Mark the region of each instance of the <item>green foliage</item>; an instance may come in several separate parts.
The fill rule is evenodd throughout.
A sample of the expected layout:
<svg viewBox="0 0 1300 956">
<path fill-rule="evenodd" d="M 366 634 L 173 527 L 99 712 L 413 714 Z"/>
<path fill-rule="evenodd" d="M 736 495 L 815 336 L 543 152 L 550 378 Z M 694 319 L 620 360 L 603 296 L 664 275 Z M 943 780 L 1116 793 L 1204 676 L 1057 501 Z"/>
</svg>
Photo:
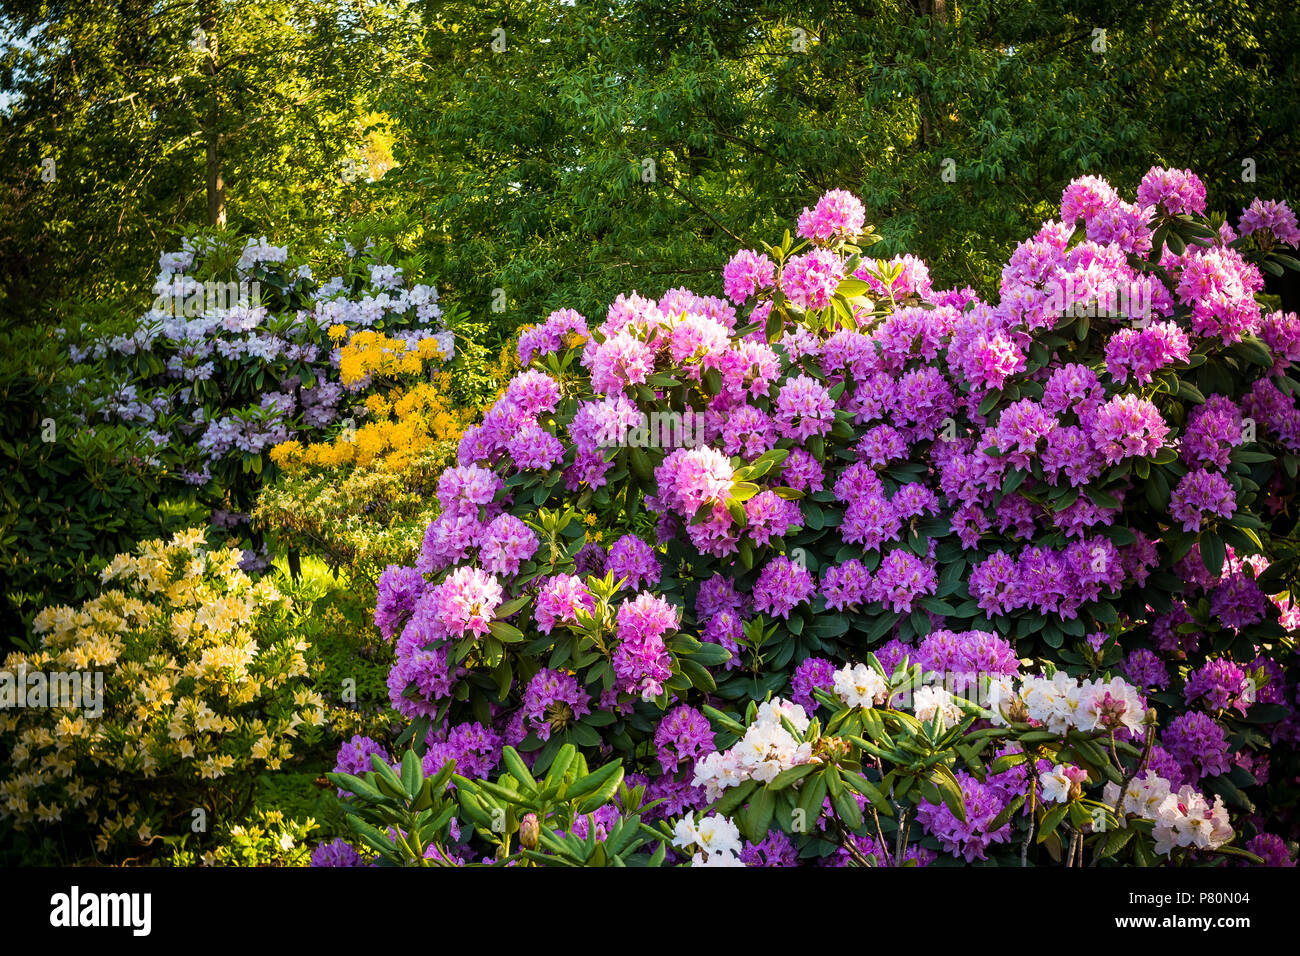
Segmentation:
<svg viewBox="0 0 1300 956">
<path fill-rule="evenodd" d="M 86 0 L 55 4 L 18 0 L 0 11 L 0 67 L 0 270 L 9 281 L 0 286 L 0 307 L 29 322 L 43 322 L 48 299 L 81 295 L 101 301 L 128 302 L 150 287 L 152 269 L 168 235 L 205 223 L 318 247 L 342 219 L 366 212 L 368 183 L 392 162 L 381 120 L 366 107 L 364 93 L 375 77 L 389 75 L 400 46 L 393 37 L 399 21 L 387 11 L 313 0 L 207 0 L 159 4 L 137 0 L 107 5 Z"/>
<path fill-rule="evenodd" d="M 377 755 L 370 757 L 374 769 L 362 775 L 330 774 L 329 779 L 350 795 L 344 809 L 360 842 L 376 852 L 382 864 L 410 866 L 457 865 L 459 861 L 448 849 L 455 836 L 465 837 L 452 829 L 454 816 L 465 818 L 485 845 L 492 849 L 492 864 L 611 867 L 661 865 L 671 833 L 642 823 L 642 813 L 655 804 L 644 804 L 645 787 L 628 787 L 619 760 L 589 771 L 586 759 L 571 743 L 559 748 L 545 775 L 538 779 L 513 747 L 504 747 L 503 759 L 507 771 L 494 780 L 471 780 L 455 773 L 455 760 L 448 760 L 434 776 L 426 776 L 420 759 L 413 750 L 405 752 L 398 772 Z M 594 811 L 613 805 L 619 812 L 598 832 Z M 586 836 L 575 834 L 575 823 L 586 816 Z M 637 853 L 656 840 L 660 846 L 652 856 Z"/>
<path fill-rule="evenodd" d="M 0 640 L 24 642 L 31 616 L 41 607 L 81 599 L 93 592 L 94 577 L 112 555 L 129 550 L 136 540 L 173 531 L 192 519 L 184 505 L 157 507 L 158 479 L 144 461 L 138 433 L 123 426 L 89 427 L 76 419 L 68 401 L 69 375 L 62 369 L 62 347 L 52 330 L 14 330 L 0 333 L 0 573 L 5 579 L 4 605 L 0 608 Z"/>
<path fill-rule="evenodd" d="M 1064 186 L 1076 175 L 1102 173 L 1128 193 L 1152 164 L 1190 166 L 1203 177 L 1211 195 L 1233 214 L 1257 195 L 1294 196 L 1300 104 L 1286 80 L 1296 70 L 1300 11 L 1283 5 L 1260 6 L 1235 0 L 1026 4 L 999 0 L 928 6 L 894 0 L 849 5 L 838 0 L 745 4 L 693 0 L 545 3 L 443 3 L 430 8 L 415 63 L 382 91 L 382 108 L 394 121 L 396 167 L 376 187 L 404 216 L 412 240 L 430 252 L 449 294 L 493 320 L 499 335 L 563 306 L 597 317 L 618 292 L 654 294 L 683 283 L 702 293 L 736 247 L 773 234 L 789 214 L 835 186 L 858 194 L 885 239 L 876 254 L 913 253 L 932 262 L 937 287 L 970 285 L 987 295 L 1026 222 L 1046 218 Z M 490 312 L 495 289 L 504 289 L 506 312 Z"/>
</svg>

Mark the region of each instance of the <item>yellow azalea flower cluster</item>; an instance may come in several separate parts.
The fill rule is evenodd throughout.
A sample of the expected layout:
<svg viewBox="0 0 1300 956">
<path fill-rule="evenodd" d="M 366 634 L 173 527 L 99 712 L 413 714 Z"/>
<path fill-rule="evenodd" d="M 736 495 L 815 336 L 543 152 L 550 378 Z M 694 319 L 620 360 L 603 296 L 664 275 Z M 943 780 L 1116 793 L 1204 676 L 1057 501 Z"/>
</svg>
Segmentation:
<svg viewBox="0 0 1300 956">
<path fill-rule="evenodd" d="M 442 350 L 437 340 L 431 337 L 419 340 L 412 349 L 404 340 L 390 337 L 379 331 L 366 330 L 355 333 L 340 353 L 340 377 L 344 386 L 355 386 L 368 378 L 394 378 L 423 373 L 426 362 L 442 359 Z"/>
<path fill-rule="evenodd" d="M 352 386 L 367 379 L 404 378 L 408 380 L 370 394 L 365 399 L 365 425 L 345 431 L 331 441 L 304 446 L 295 440 L 282 443 L 271 450 L 272 461 L 286 472 L 307 466 L 334 468 L 346 465 L 375 466 L 391 472 L 401 472 L 416 458 L 440 445 L 457 441 L 465 428 L 473 422 L 478 412 L 473 408 L 455 409 L 449 400 L 452 382 L 447 371 L 434 371 L 425 376 L 425 363 L 442 360 L 436 340 L 423 339 L 411 350 L 403 340 L 390 338 L 372 330 L 356 333 L 342 350 L 340 362 L 342 382 Z"/>
<path fill-rule="evenodd" d="M 12 652 L 0 667 L 0 685 L 21 688 L 35 675 L 80 674 L 81 698 L 56 698 L 0 709 L 0 748 L 10 755 L 0 772 L 0 815 L 18 827 L 73 818 L 91 828 L 100 851 L 121 840 L 148 842 L 179 827 L 187 828 L 193 808 L 215 808 L 215 794 L 229 794 L 258 774 L 292 758 L 294 738 L 314 740 L 325 719 L 325 704 L 308 680 L 308 643 L 292 633 L 291 604 L 267 578 L 254 583 L 239 567 L 239 550 L 208 551 L 199 531 L 185 531 L 168 540 L 143 542 L 134 553 L 116 556 L 102 572 L 102 592 L 76 608 L 61 606 L 42 609 L 32 623 L 41 644 L 31 653 Z"/>
</svg>

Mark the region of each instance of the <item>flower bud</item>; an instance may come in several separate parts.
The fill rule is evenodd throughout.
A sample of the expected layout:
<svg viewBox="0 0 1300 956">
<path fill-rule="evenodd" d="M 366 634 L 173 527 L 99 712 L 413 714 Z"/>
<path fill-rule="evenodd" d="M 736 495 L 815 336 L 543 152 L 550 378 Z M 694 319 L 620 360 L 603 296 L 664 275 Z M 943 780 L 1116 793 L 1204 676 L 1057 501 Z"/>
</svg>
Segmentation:
<svg viewBox="0 0 1300 956">
<path fill-rule="evenodd" d="M 538 847 L 540 835 L 540 827 L 537 815 L 530 812 L 523 817 L 520 824 L 520 843 L 523 848 L 533 850 Z"/>
</svg>

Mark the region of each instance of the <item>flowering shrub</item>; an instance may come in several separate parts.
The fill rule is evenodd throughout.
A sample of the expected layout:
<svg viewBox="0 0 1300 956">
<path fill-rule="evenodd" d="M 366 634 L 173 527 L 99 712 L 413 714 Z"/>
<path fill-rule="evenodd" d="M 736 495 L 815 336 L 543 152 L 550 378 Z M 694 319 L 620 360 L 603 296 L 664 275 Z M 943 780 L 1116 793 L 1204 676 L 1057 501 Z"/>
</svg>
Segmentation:
<svg viewBox="0 0 1300 956">
<path fill-rule="evenodd" d="M 318 828 L 314 820 L 301 821 L 286 817 L 280 810 L 254 811 L 249 821 L 220 826 L 217 849 L 199 853 L 182 847 L 173 851 L 166 864 L 173 866 L 301 866 L 309 863 L 312 852 L 307 839 Z"/>
<path fill-rule="evenodd" d="M 342 386 L 355 389 L 367 383 L 373 387 L 364 399 L 365 423 L 328 440 L 304 446 L 295 439 L 274 446 L 269 457 L 279 467 L 293 469 L 309 466 L 329 467 L 353 463 L 363 467 L 373 464 L 387 471 L 400 471 L 427 449 L 454 442 L 475 413 L 473 409 L 454 409 L 449 402 L 450 374 L 426 372 L 426 364 L 443 359 L 443 346 L 434 338 L 419 339 L 412 347 L 404 340 L 369 330 L 355 333 L 341 350 L 339 363 Z M 347 336 L 347 326 L 340 325 L 330 328 L 331 336 Z M 390 389 L 375 388 L 376 380 L 394 383 Z"/>
<path fill-rule="evenodd" d="M 9 654 L 0 673 L 0 688 L 29 695 L 25 704 L 9 698 L 0 712 L 0 737 L 8 756 L 0 786 L 0 814 L 21 829 L 61 820 L 66 833 L 88 829 L 98 853 L 148 843 L 155 837 L 191 831 L 195 813 L 238 815 L 258 774 L 293 760 L 295 742 L 312 743 L 324 721 L 323 701 L 308 682 L 308 644 L 297 634 L 289 603 L 266 578 L 255 583 L 239 568 L 240 550 L 207 551 L 198 532 L 182 532 L 170 539 L 145 542 L 134 553 L 117 556 L 103 572 L 103 591 L 79 607 L 48 607 L 38 614 L 33 626 L 41 641 L 35 652 Z M 29 688 L 50 673 L 82 673 L 81 687 L 98 686 L 98 694 L 31 701 Z"/>
<path fill-rule="evenodd" d="M 364 424 L 309 445 L 293 439 L 273 448 L 269 457 L 282 470 L 275 480 L 263 485 L 251 518 L 254 527 L 269 533 L 284 548 L 319 554 L 335 567 L 344 567 L 373 585 L 389 562 L 413 563 L 417 556 L 419 537 L 438 511 L 433 492 L 442 469 L 455 459 L 455 443 L 466 425 L 480 416 L 482 410 L 470 403 L 456 407 L 451 401 L 464 393 L 455 379 L 462 368 L 425 369 L 439 358 L 428 354 L 433 340 L 424 339 L 411 351 L 403 341 L 361 331 L 342 348 L 340 364 L 344 386 L 364 382 Z M 479 371 L 488 380 L 506 381 L 518 362 L 506 354 Z"/>
<path fill-rule="evenodd" d="M 1295 362 L 1300 356 L 1300 319 L 1269 307 L 1261 272 L 1300 267 L 1282 248 L 1300 242 L 1291 210 L 1262 204 L 1234 231 L 1204 219 L 1204 189 L 1191 173 L 1152 169 L 1133 204 L 1096 176 L 1076 180 L 1063 193 L 1060 216 L 1019 246 L 1002 273 L 1000 302 L 932 286 L 924 263 L 906 255 L 884 263 L 863 255 L 861 204 L 834 191 L 800 218 L 799 237 L 738 253 L 723 272 L 727 300 L 675 288 L 657 299 L 623 294 L 598 326 L 564 309 L 519 340 L 524 370 L 459 445 L 457 464 L 438 479 L 439 507 L 413 565 L 389 567 L 381 579 L 375 621 L 396 646 L 389 691 L 430 774 L 454 759 L 465 779 L 488 777 L 511 746 L 537 775 L 568 746 L 622 763 L 628 780 L 646 786 L 650 824 L 682 818 L 674 838 L 683 857 L 784 864 L 812 858 L 853 863 L 983 857 L 1011 828 L 1044 837 L 1005 851 L 1018 861 L 1114 859 L 1205 861 L 1228 846 L 1278 847 L 1297 834 L 1287 790 L 1296 773 L 1295 607 L 1269 561 L 1296 524 L 1285 503 L 1293 496 L 1300 444 Z M 1006 701 L 965 719 L 947 687 L 917 688 L 911 708 L 872 715 L 902 659 Z M 852 810 L 842 784 L 876 808 L 910 815 L 899 842 Z M 830 811 L 799 778 L 812 763 L 858 774 L 826 785 Z M 804 835 L 832 826 L 825 845 L 788 846 L 794 806 L 807 810 Z M 820 736 L 809 721 L 831 692 L 841 704 Z M 978 742 L 1006 743 L 990 765 Z M 741 821 L 707 823 L 722 807 Z"/>
<path fill-rule="evenodd" d="M 183 487 L 203 489 L 219 497 L 214 524 L 238 526 L 273 447 L 296 438 L 317 438 L 350 413 L 365 414 L 352 395 L 370 381 L 358 358 L 350 376 L 340 366 L 342 345 L 359 332 L 368 343 L 399 341 L 416 363 L 453 354 L 452 335 L 438 324 L 443 315 L 436 287 L 407 281 L 402 267 L 384 262 L 392 250 L 374 248 L 363 252 L 350 248 L 344 273 L 318 284 L 309 265 L 292 263 L 287 247 L 271 246 L 264 238 L 236 246 L 222 235 L 203 235 L 183 241 L 182 250 L 162 255 L 152 308 L 122 334 L 100 336 L 70 347 L 74 362 L 96 361 L 92 381 L 109 383 L 104 394 L 91 397 L 93 419 L 132 424 L 150 440 L 148 460 Z M 411 392 L 406 402 L 428 415 L 446 414 L 431 390 Z M 410 369 L 409 361 L 392 369 L 376 366 L 377 373 Z M 414 418 L 403 427 L 417 432 Z"/>
</svg>

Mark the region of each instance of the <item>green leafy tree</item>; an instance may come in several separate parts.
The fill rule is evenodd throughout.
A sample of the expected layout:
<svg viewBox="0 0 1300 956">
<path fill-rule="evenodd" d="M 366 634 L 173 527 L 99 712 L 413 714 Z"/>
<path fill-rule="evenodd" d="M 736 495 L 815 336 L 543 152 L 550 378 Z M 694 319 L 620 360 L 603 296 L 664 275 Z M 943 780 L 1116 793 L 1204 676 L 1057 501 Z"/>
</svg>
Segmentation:
<svg viewBox="0 0 1300 956">
<path fill-rule="evenodd" d="M 383 93 L 382 107 L 396 122 L 394 151 L 399 166 L 379 185 L 411 218 L 402 224 L 440 259 L 437 271 L 465 303 L 491 316 L 502 333 L 562 305 L 595 311 L 639 281 L 651 295 L 681 283 L 707 291 L 736 243 L 751 243 L 830 187 L 848 188 L 863 198 L 885 241 L 876 251 L 886 256 L 909 250 L 936 262 L 936 281 L 990 290 L 1023 222 L 1042 217 L 1072 177 L 1097 172 L 1130 191 L 1153 163 L 1194 168 L 1230 214 L 1257 195 L 1294 196 L 1299 108 L 1294 94 L 1296 9 L 1217 0 L 1158 4 L 914 0 L 739 3 L 697 0 L 440 4 L 427 6 L 409 66 Z"/>
<path fill-rule="evenodd" d="M 138 297 L 150 284 L 159 253 L 171 247 L 175 233 L 203 224 L 302 242 L 327 236 L 340 220 L 361 213 L 369 178 L 368 155 L 382 168 L 385 150 L 365 101 L 374 77 L 384 74 L 396 18 L 327 0 L 252 2 L 248 0 L 198 0 L 161 4 L 132 0 L 107 6 L 82 0 L 56 4 L 19 0 L 0 11 L 0 268 L 7 278 L 0 305 L 17 318 L 45 321 L 54 300 L 77 295 L 114 303 Z"/>
</svg>

